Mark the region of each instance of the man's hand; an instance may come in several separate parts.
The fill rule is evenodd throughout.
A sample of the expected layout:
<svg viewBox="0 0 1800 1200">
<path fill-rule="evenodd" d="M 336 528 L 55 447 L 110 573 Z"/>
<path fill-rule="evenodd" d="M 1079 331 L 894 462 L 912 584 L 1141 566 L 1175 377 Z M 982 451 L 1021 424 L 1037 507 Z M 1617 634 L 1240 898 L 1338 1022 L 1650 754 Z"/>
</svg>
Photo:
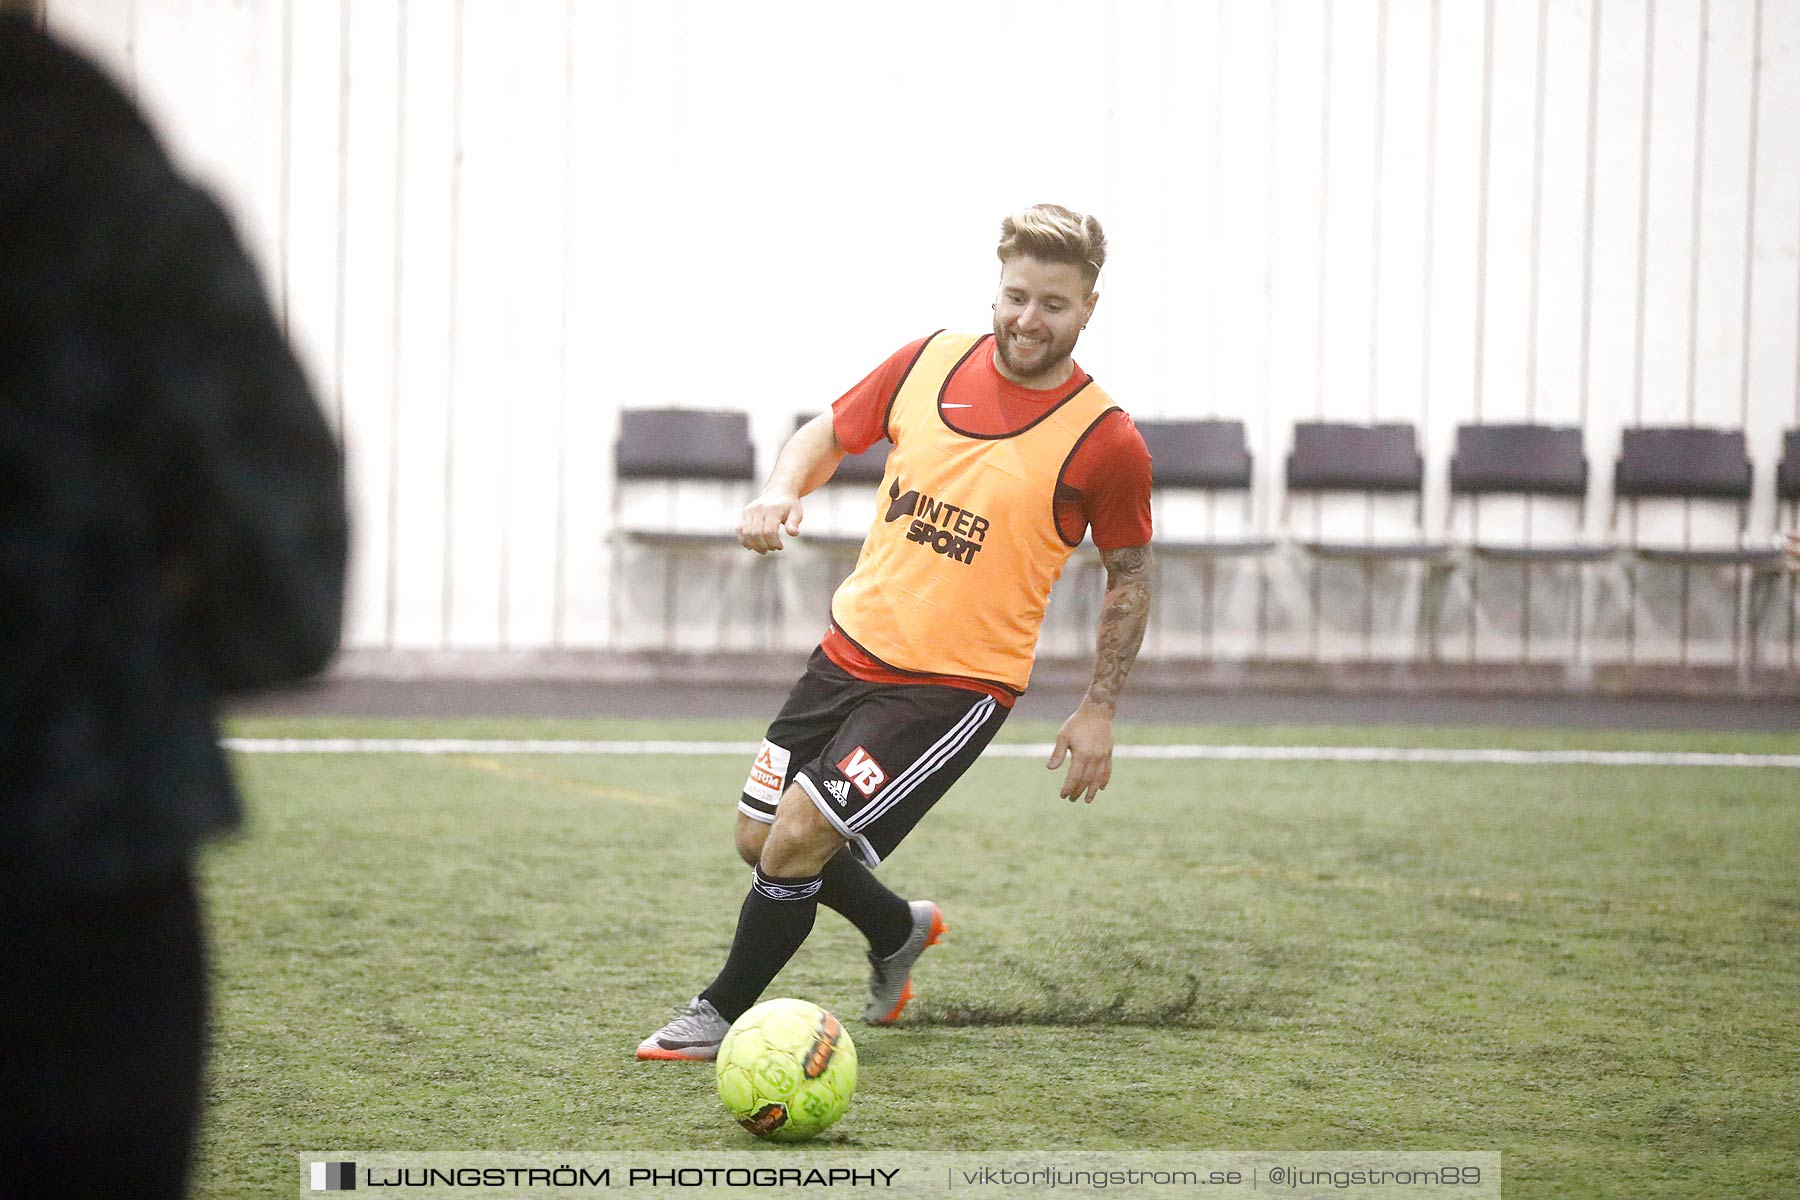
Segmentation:
<svg viewBox="0 0 1800 1200">
<path fill-rule="evenodd" d="M 1046 769 L 1059 769 L 1067 754 L 1070 764 L 1059 795 L 1072 802 L 1079 797 L 1089 804 L 1109 784 L 1114 744 L 1111 710 L 1084 700 L 1059 731 Z"/>
<path fill-rule="evenodd" d="M 1793 571 L 1800 571 L 1800 531 L 1787 533 L 1785 539 L 1785 551 L 1788 570 Z"/>
<path fill-rule="evenodd" d="M 792 537 L 798 534 L 803 517 L 801 498 L 827 482 L 845 455 L 844 449 L 837 439 L 830 409 L 809 420 L 791 437 L 780 452 L 770 478 L 762 493 L 741 511 L 737 529 L 740 544 L 758 554 L 783 550 L 782 531 Z"/>
<path fill-rule="evenodd" d="M 740 544 L 760 555 L 770 551 L 780 551 L 783 547 L 781 534 L 784 529 L 790 537 L 798 534 L 803 517 L 803 508 L 798 495 L 772 487 L 766 490 L 741 511 L 737 530 Z"/>
<path fill-rule="evenodd" d="M 1147 620 L 1150 594 L 1151 552 L 1147 545 L 1104 550 L 1101 556 L 1107 575 L 1107 590 L 1103 599 L 1098 634 L 1094 679 L 1076 712 L 1061 727 L 1047 766 L 1051 771 L 1060 767 L 1066 754 L 1072 757 L 1060 794 L 1071 801 L 1080 796 L 1089 804 L 1110 780 L 1114 744 L 1112 722 L 1124 683 L 1141 644 Z"/>
</svg>

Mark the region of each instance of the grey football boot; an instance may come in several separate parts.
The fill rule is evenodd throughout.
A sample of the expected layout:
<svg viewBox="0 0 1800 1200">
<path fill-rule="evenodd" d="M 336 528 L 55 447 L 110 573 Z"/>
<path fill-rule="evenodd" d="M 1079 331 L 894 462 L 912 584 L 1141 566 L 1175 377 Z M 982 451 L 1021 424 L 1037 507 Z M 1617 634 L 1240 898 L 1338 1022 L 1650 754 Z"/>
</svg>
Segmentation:
<svg viewBox="0 0 1800 1200">
<path fill-rule="evenodd" d="M 910 976 L 913 967 L 926 947 L 937 944 L 947 929 L 938 906 L 927 899 L 909 902 L 913 924 L 912 932 L 901 948 L 885 958 L 877 957 L 872 951 L 868 955 L 870 966 L 869 993 L 864 1015 L 866 1020 L 876 1025 L 890 1025 L 899 1019 L 913 994 Z"/>
<path fill-rule="evenodd" d="M 635 1056 L 641 1060 L 693 1060 L 700 1061 L 716 1059 L 720 1044 L 732 1024 L 723 1018 L 709 1001 L 697 997 L 677 1008 L 677 1017 L 639 1044 Z"/>
</svg>

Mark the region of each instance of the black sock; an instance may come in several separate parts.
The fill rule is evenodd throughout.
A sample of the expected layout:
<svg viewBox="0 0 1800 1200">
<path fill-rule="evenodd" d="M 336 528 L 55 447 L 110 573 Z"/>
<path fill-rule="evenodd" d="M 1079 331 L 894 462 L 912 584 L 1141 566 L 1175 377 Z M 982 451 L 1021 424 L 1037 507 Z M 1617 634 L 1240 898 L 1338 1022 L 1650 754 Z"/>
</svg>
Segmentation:
<svg viewBox="0 0 1800 1200">
<path fill-rule="evenodd" d="M 820 876 L 792 879 L 768 877 L 756 866 L 751 889 L 745 898 L 730 953 L 720 975 L 701 993 L 726 1021 L 734 1021 L 753 1005 L 801 945 L 813 927 L 821 884 Z"/>
<path fill-rule="evenodd" d="M 823 869 L 818 901 L 844 916 L 868 939 L 872 953 L 885 958 L 902 947 L 912 931 L 912 915 L 907 901 L 881 884 L 870 870 L 845 849 L 834 856 Z"/>
</svg>

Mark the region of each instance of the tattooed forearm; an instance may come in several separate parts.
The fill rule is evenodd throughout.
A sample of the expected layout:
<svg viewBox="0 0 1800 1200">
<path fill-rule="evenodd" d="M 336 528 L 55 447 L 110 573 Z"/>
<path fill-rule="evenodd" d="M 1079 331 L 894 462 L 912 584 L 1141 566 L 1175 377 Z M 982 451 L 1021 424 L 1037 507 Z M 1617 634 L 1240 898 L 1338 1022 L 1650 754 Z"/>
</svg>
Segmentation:
<svg viewBox="0 0 1800 1200">
<path fill-rule="evenodd" d="M 1108 576 L 1099 625 L 1094 676 L 1086 697 L 1087 702 L 1114 710 L 1143 639 L 1149 612 L 1152 553 L 1148 545 L 1102 551 L 1102 561 Z"/>
</svg>

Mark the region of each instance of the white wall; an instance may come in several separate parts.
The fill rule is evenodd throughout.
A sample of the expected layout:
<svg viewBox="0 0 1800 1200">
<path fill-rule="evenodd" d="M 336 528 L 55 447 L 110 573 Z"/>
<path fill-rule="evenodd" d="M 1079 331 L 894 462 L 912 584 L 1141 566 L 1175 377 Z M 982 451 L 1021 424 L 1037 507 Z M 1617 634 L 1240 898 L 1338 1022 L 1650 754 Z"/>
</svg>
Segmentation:
<svg viewBox="0 0 1800 1200">
<path fill-rule="evenodd" d="M 1080 361 L 1138 416 L 1231 415 L 1248 421 L 1258 465 L 1257 521 L 1274 523 L 1289 426 L 1308 417 L 1418 421 L 1431 475 L 1427 521 L 1446 520 L 1445 462 L 1458 421 L 1528 419 L 1584 425 L 1596 481 L 1587 534 L 1605 533 L 1609 470 L 1622 425 L 1690 422 L 1747 428 L 1758 478 L 1751 529 L 1767 536 L 1780 428 L 1800 423 L 1800 0 L 1049 0 L 925 2 L 894 6 L 701 0 L 48 0 L 49 25 L 94 53 L 142 98 L 186 163 L 227 197 L 349 447 L 357 522 L 350 642 L 363 647 L 607 646 L 611 445 L 620 406 L 741 407 L 753 412 L 766 466 L 795 412 L 825 405 L 902 342 L 938 327 L 984 328 L 996 270 L 991 245 L 1002 213 L 1046 199 L 1099 214 L 1114 248 Z M 1177 572 L 1154 652 L 1406 657 L 1420 580 L 1404 572 L 1326 580 L 1344 611 L 1314 616 L 1304 569 L 1285 559 L 1225 578 L 1203 629 Z M 1726 662 L 1735 656 L 1732 582 L 1709 574 L 1633 587 L 1599 571 L 1586 648 L 1601 659 Z M 1529 592 L 1491 573 L 1452 585 L 1440 650 L 1448 658 L 1562 657 L 1570 651 L 1569 578 L 1550 571 Z M 792 640 L 816 637 L 822 586 L 788 580 Z M 1794 662 L 1791 586 L 1766 621 L 1764 660 Z M 1639 536 L 1693 536 L 1691 513 L 1650 515 Z M 751 574 L 737 567 L 710 600 L 736 606 Z M 711 638 L 714 622 L 702 613 L 678 635 Z M 1498 504 L 1483 528 L 1530 517 Z M 635 594 L 627 613 L 661 611 Z M 1520 620 L 1540 605 L 1532 642 Z"/>
</svg>

